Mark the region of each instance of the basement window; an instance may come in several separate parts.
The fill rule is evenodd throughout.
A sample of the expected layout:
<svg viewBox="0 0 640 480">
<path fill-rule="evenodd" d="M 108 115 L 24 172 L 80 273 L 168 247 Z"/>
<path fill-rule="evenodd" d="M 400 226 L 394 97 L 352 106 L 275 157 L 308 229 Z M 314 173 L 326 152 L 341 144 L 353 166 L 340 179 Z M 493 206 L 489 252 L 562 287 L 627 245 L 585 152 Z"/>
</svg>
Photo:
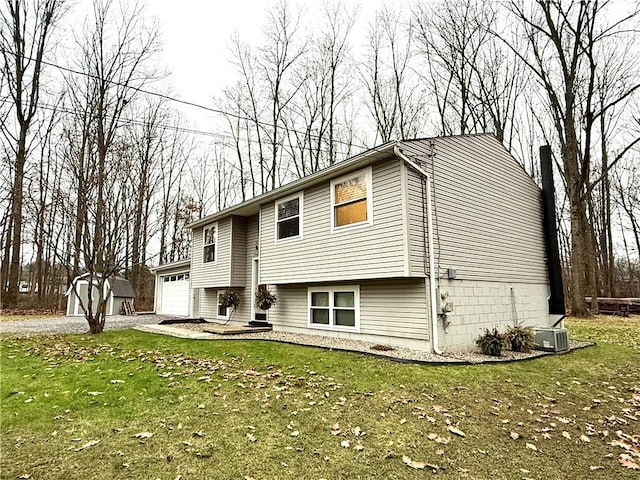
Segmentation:
<svg viewBox="0 0 640 480">
<path fill-rule="evenodd" d="M 336 286 L 334 287 L 313 287 L 308 289 L 308 327 L 315 328 L 349 331 L 359 331 L 359 315 L 360 311 L 359 286 Z"/>
</svg>

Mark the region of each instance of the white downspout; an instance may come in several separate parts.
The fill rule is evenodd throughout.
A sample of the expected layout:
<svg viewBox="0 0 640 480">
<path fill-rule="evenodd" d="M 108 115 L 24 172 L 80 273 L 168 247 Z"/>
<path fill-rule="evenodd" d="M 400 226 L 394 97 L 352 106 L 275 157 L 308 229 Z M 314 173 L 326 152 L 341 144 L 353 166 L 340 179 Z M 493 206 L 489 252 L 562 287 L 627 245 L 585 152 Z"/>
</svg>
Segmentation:
<svg viewBox="0 0 640 480">
<path fill-rule="evenodd" d="M 438 323 L 436 286 L 435 271 L 435 259 L 433 241 L 432 209 L 431 188 L 431 177 L 427 172 L 414 162 L 404 155 L 397 144 L 393 147 L 395 155 L 402 159 L 407 164 L 425 177 L 426 181 L 427 232 L 429 271 L 429 278 L 424 280 L 429 282 L 430 300 L 430 312 L 432 332 L 432 345 L 434 353 L 441 355 L 445 352 L 438 347 Z"/>
</svg>

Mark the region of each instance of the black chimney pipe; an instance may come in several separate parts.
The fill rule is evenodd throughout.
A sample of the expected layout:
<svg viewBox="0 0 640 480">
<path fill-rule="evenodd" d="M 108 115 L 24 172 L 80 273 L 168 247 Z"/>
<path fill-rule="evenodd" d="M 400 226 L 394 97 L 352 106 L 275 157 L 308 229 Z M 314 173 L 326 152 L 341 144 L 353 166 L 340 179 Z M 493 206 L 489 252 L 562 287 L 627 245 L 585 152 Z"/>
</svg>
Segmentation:
<svg viewBox="0 0 640 480">
<path fill-rule="evenodd" d="M 553 175 L 553 168 L 551 156 L 551 148 L 548 144 L 539 148 L 542 183 L 543 205 L 543 219 L 548 272 L 550 288 L 549 309 L 549 314 L 566 315 L 565 307 L 563 284 L 557 233 L 557 229 L 555 213 L 555 191 Z"/>
</svg>

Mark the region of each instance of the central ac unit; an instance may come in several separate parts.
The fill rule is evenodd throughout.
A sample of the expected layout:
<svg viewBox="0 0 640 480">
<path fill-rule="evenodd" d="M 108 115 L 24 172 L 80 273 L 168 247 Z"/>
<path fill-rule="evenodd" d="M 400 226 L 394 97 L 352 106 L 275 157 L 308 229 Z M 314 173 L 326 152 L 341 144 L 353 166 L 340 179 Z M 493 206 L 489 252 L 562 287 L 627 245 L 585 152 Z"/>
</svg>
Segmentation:
<svg viewBox="0 0 640 480">
<path fill-rule="evenodd" d="M 534 341 L 536 349 L 541 350 L 555 352 L 561 352 L 569 349 L 569 344 L 568 333 L 565 328 L 535 327 L 535 336 Z"/>
</svg>

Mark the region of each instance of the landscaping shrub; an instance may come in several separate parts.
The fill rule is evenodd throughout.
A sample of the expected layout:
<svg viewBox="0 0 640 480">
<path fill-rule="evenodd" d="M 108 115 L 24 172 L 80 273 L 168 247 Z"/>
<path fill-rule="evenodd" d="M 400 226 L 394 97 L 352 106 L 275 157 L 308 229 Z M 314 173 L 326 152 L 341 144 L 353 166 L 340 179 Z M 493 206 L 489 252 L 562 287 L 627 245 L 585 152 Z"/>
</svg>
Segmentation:
<svg viewBox="0 0 640 480">
<path fill-rule="evenodd" d="M 477 338 L 476 344 L 484 354 L 494 356 L 500 356 L 503 349 L 508 347 L 506 335 L 499 332 L 497 328 L 492 329 L 494 330 L 485 329 L 484 333 Z"/>
<path fill-rule="evenodd" d="M 505 335 L 512 351 L 517 352 L 529 352 L 534 346 L 534 331 L 532 327 L 512 326 L 514 327 L 509 327 Z"/>
</svg>

